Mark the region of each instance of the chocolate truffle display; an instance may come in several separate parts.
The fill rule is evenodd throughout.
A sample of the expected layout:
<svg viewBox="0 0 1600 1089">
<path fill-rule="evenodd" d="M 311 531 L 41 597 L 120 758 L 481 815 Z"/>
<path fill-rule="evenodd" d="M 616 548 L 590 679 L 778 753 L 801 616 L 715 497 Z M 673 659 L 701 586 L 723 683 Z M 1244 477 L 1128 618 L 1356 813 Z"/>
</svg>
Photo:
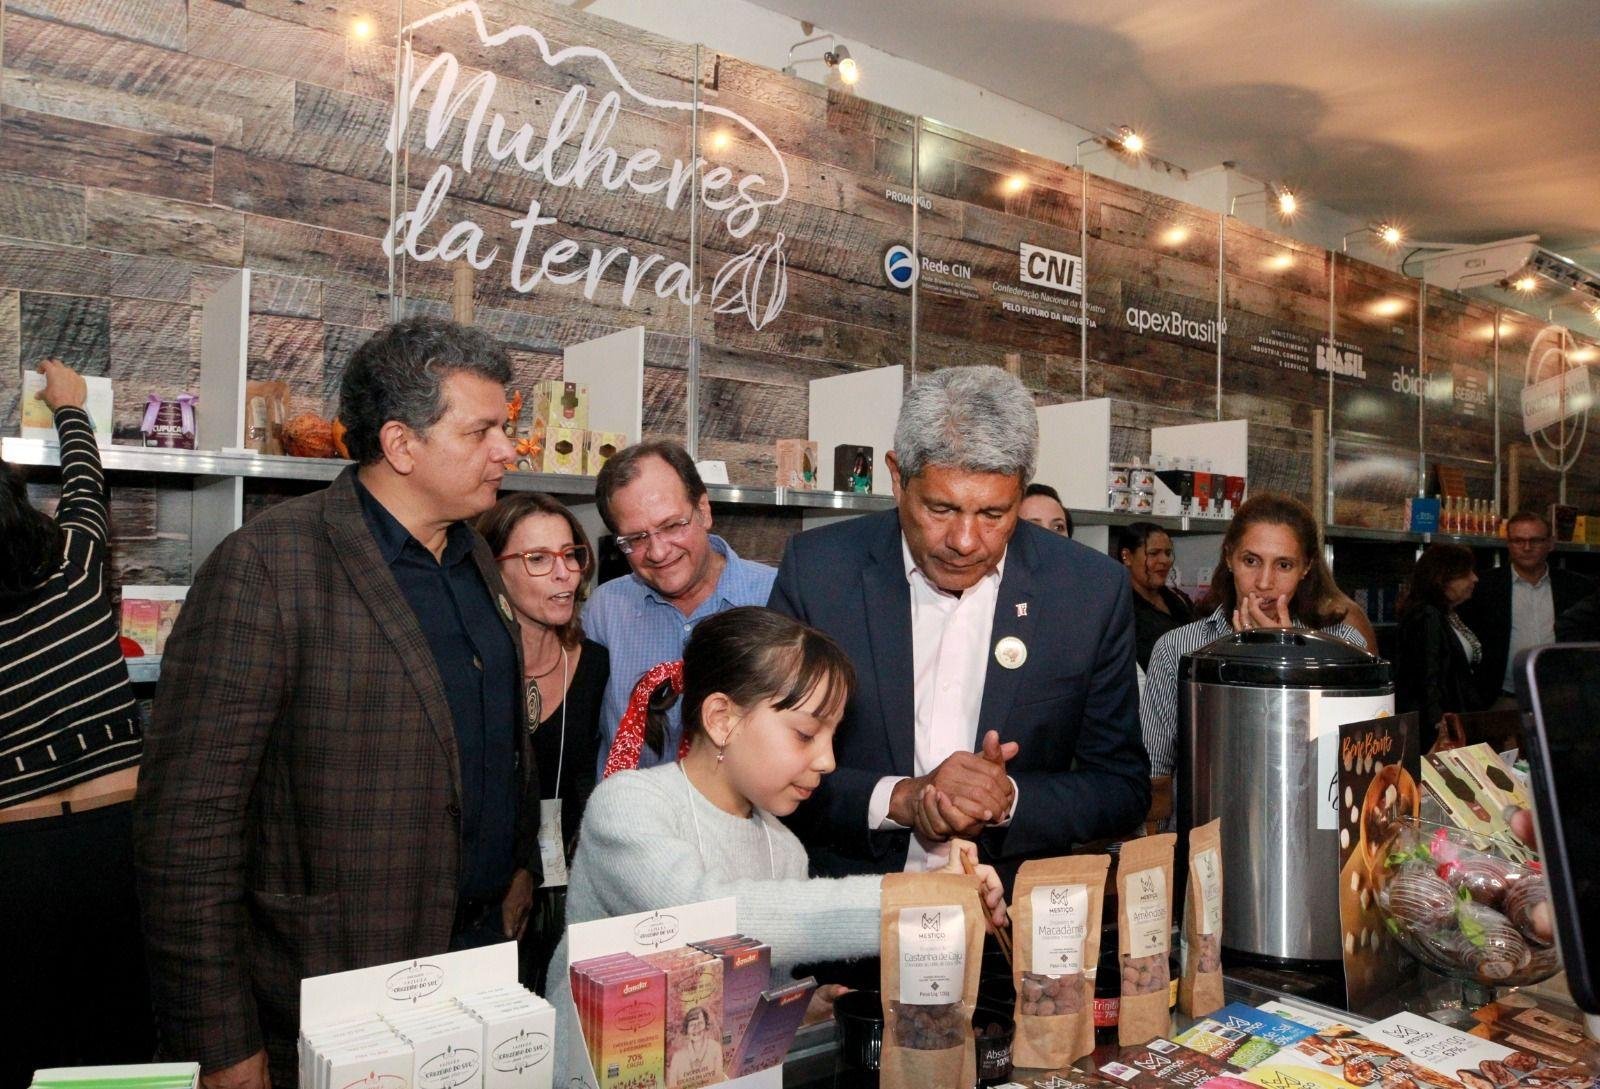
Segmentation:
<svg viewBox="0 0 1600 1089">
<path fill-rule="evenodd" d="M 1510 862 L 1491 853 L 1492 845 L 1471 833 L 1414 821 L 1403 821 L 1376 876 L 1379 882 L 1377 902 L 1391 933 L 1408 952 L 1438 972 L 1489 986 L 1523 986 L 1548 978 L 1560 969 L 1559 956 L 1551 945 L 1548 888 L 1538 867 Z"/>
</svg>

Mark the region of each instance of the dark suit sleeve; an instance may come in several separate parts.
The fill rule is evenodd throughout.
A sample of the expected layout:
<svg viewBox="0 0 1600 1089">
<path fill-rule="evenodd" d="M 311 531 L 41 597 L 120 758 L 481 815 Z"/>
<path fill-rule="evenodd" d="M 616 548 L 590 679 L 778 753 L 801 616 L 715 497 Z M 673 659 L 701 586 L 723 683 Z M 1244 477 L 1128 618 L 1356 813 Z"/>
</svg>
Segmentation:
<svg viewBox="0 0 1600 1089">
<path fill-rule="evenodd" d="M 1135 670 L 1136 644 L 1130 584 L 1122 573 L 1105 619 L 1077 737 L 1072 770 L 1012 773 L 1019 792 L 1017 808 L 999 850 L 1000 857 L 1064 853 L 1074 844 L 1125 833 L 1145 817 L 1151 801 L 1150 766 L 1141 735 Z"/>
<path fill-rule="evenodd" d="M 791 536 L 786 546 L 769 598 L 768 607 L 803 623 L 809 623 L 801 593 L 801 583 L 799 571 L 800 562 L 796 548 L 796 536 Z"/>
<path fill-rule="evenodd" d="M 1408 696 L 1396 702 L 1401 710 L 1416 710 L 1424 737 L 1430 736 L 1446 711 L 1445 676 L 1450 667 L 1450 646 L 1444 641 L 1455 639 L 1442 614 L 1436 608 L 1424 605 L 1401 628 L 1398 685 Z"/>
<path fill-rule="evenodd" d="M 883 773 L 840 765 L 823 779 L 814 796 L 785 821 L 802 841 L 809 844 L 823 840 L 850 853 L 867 854 L 871 837 L 867 825 L 867 815 L 872 793 Z M 801 588 L 805 583 L 796 537 L 789 538 L 768 602 L 769 608 L 807 624 L 811 623 Z"/>
<path fill-rule="evenodd" d="M 135 862 L 153 993 L 164 1054 L 199 1062 L 206 1073 L 231 1065 L 259 1052 L 263 1043 L 246 951 L 246 858 L 251 846 L 250 810 L 257 776 L 287 687 L 286 634 L 269 571 L 252 544 L 237 533 L 223 542 L 201 567 L 168 644 L 151 724 L 147 733 L 134 817 Z"/>
<path fill-rule="evenodd" d="M 1600 642 L 1600 592 L 1594 592 L 1557 617 L 1556 634 L 1558 642 Z"/>
</svg>

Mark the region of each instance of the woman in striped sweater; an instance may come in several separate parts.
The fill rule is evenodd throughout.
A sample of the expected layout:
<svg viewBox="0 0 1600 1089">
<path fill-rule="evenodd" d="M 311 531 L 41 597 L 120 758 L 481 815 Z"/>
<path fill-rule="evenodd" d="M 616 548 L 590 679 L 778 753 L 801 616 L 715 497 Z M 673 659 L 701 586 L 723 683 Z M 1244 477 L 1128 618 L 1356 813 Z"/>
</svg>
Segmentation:
<svg viewBox="0 0 1600 1089">
<path fill-rule="evenodd" d="M 148 1061 L 154 1048 L 133 879 L 129 815 L 141 749 L 140 717 L 122 657 L 107 591 L 107 495 L 92 423 L 84 409 L 86 382 L 63 363 L 48 360 L 43 398 L 53 411 L 60 440 L 61 498 L 54 520 L 31 507 L 22 478 L 0 461 L 0 959 L 17 1003 L 6 1035 L 14 1042 L 0 1051 L 0 1087 L 27 1085 L 34 1069 L 53 1066 Z"/>
</svg>

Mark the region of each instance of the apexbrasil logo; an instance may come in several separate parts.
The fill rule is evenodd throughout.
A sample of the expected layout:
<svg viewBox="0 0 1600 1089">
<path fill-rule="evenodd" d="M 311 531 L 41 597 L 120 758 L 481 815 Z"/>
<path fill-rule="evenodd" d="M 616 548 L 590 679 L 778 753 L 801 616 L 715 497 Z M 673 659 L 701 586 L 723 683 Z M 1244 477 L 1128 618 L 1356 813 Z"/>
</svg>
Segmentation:
<svg viewBox="0 0 1600 1089">
<path fill-rule="evenodd" d="M 899 289 L 909 289 L 916 281 L 918 277 L 917 263 L 912 252 L 906 245 L 895 244 L 888 247 L 884 253 L 883 263 L 885 276 L 890 285 Z"/>
<path fill-rule="evenodd" d="M 748 119 L 722 106 L 654 97 L 636 89 L 607 54 L 589 46 L 570 46 L 556 51 L 537 29 L 519 24 L 491 34 L 477 0 L 466 0 L 407 24 L 400 73 L 401 85 L 385 145 L 391 156 L 406 145 L 411 109 L 425 111 L 424 149 L 444 159 L 417 196 L 415 207 L 394 220 L 382 245 L 386 256 L 402 252 L 417 262 L 464 260 L 480 271 L 492 266 L 502 247 L 471 219 L 436 225 L 457 175 L 469 178 L 482 152 L 495 164 L 512 161 L 528 175 L 553 188 L 625 191 L 676 211 L 698 176 L 701 205 L 719 217 L 733 240 L 747 240 L 759 227 L 764 211 L 785 201 L 790 185 L 787 168 L 773 141 Z M 544 132 L 511 120 L 495 106 L 496 74 L 480 70 L 462 82 L 463 67 L 454 55 L 442 52 L 419 67 L 409 36 L 423 27 L 456 19 L 470 19 L 481 45 L 490 52 L 522 38 L 533 43 L 547 68 L 598 61 L 622 91 L 607 91 L 591 106 L 587 74 L 574 73 Z M 538 254 L 529 254 L 535 230 L 558 224 L 533 198 L 524 214 L 510 223 L 515 235 L 509 271 L 511 285 L 518 293 L 530 293 L 542 280 L 557 285 L 579 285 L 584 298 L 592 300 L 605 273 L 614 264 L 623 269 L 622 304 L 629 306 L 647 279 L 654 296 L 688 305 L 702 298 L 688 263 L 668 260 L 660 253 L 634 254 L 626 248 L 559 238 Z M 631 103 L 670 113 L 711 115 L 766 151 L 775 177 L 713 165 L 697 154 L 690 162 L 647 146 L 625 158 L 610 144 L 626 92 Z M 777 232 L 727 261 L 713 277 L 709 303 L 717 314 L 742 314 L 758 330 L 776 318 L 783 308 L 788 287 L 783 233 Z M 525 49 L 507 64 L 527 65 Z M 576 155 L 562 154 L 577 140 Z M 446 145 L 459 132 L 460 147 Z"/>
</svg>

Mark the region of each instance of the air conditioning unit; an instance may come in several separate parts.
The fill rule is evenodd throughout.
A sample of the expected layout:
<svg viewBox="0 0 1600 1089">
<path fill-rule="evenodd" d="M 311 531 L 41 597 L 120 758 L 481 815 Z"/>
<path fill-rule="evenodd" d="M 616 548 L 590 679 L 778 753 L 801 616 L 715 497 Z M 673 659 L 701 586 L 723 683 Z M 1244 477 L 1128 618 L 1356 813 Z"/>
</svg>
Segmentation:
<svg viewBox="0 0 1600 1089">
<path fill-rule="evenodd" d="M 1505 285 L 1509 281 L 1531 273 L 1560 286 L 1579 292 L 1592 301 L 1600 302 L 1600 275 L 1566 257 L 1538 246 L 1539 236 L 1531 235 L 1479 245 L 1447 246 L 1414 258 L 1423 265 L 1423 277 L 1427 283 L 1457 291 Z"/>
<path fill-rule="evenodd" d="M 1539 235 L 1531 235 L 1482 245 L 1465 245 L 1423 254 L 1416 258 L 1424 266 L 1423 278 L 1427 283 L 1455 291 L 1494 286 L 1514 277 L 1526 268 L 1536 253 L 1545 252 L 1538 247 Z"/>
</svg>

